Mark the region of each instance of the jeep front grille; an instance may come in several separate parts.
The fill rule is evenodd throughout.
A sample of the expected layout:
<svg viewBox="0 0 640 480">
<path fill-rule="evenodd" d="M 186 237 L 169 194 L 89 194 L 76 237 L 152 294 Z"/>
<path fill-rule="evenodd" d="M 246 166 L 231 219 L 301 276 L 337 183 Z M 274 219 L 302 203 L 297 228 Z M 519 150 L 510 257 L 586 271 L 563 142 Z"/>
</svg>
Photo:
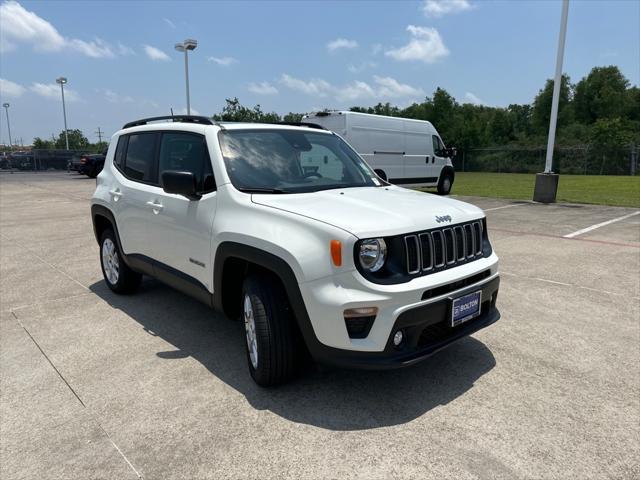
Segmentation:
<svg viewBox="0 0 640 480">
<path fill-rule="evenodd" d="M 405 269 L 408 274 L 412 275 L 425 273 L 454 267 L 462 263 L 472 261 L 483 256 L 482 250 L 483 232 L 482 220 L 471 222 L 404 236 L 405 254 Z"/>
</svg>

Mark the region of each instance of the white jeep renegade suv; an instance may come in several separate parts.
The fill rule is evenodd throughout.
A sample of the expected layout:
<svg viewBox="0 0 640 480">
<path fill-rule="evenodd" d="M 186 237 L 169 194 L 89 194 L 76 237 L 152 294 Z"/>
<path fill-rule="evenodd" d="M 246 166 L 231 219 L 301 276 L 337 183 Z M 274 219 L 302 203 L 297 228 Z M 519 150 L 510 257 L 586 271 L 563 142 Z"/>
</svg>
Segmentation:
<svg viewBox="0 0 640 480">
<path fill-rule="evenodd" d="M 179 116 L 145 119 L 127 124 L 113 136 L 92 202 L 91 212 L 106 284 L 116 293 L 133 293 L 143 274 L 153 276 L 244 323 L 249 371 L 259 385 L 272 385 L 288 381 L 309 355 L 318 362 L 357 368 L 390 368 L 413 364 L 449 344 L 497 321 L 498 259 L 490 246 L 483 212 L 472 205 L 387 184 L 337 135 L 313 125 L 218 124 L 205 117 Z"/>
</svg>

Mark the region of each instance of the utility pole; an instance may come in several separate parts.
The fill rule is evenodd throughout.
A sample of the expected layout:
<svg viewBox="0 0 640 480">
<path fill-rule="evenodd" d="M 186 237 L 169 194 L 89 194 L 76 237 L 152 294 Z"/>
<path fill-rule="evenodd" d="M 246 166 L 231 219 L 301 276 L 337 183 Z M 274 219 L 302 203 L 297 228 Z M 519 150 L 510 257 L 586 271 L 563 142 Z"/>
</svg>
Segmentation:
<svg viewBox="0 0 640 480">
<path fill-rule="evenodd" d="M 98 127 L 98 129 L 95 133 L 97 134 L 99 139 L 99 143 L 102 143 L 102 133 L 100 127 Z"/>
<path fill-rule="evenodd" d="M 533 200 L 543 203 L 555 203 L 559 177 L 552 172 L 553 154 L 557 122 L 558 109 L 562 78 L 562 69 L 566 35 L 569 4 L 569 0 L 563 0 L 560 29 L 558 44 L 551 113 L 549 129 L 545 168 L 544 172 L 536 175 L 536 182 L 534 192 Z"/>
</svg>

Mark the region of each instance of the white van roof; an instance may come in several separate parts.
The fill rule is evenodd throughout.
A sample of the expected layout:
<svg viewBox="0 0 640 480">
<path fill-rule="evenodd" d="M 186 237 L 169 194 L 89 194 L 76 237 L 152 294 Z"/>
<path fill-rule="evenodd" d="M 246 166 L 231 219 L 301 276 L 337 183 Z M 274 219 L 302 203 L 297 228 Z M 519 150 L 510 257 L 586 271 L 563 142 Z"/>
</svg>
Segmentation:
<svg viewBox="0 0 640 480">
<path fill-rule="evenodd" d="M 320 119 L 324 117 L 347 116 L 365 119 L 373 121 L 380 120 L 389 120 L 420 124 L 427 127 L 427 129 L 436 133 L 437 133 L 435 128 L 431 122 L 424 120 L 413 119 L 401 117 L 388 116 L 382 115 L 348 111 L 330 111 L 328 112 L 313 112 L 308 114 L 303 118 L 308 119 L 312 122 L 317 119 Z"/>
</svg>

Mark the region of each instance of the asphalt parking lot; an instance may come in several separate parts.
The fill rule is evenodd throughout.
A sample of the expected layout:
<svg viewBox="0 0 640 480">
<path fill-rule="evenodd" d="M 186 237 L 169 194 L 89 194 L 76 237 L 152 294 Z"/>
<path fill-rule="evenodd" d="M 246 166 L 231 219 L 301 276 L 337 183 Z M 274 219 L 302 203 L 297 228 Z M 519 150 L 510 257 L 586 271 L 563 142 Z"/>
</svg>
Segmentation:
<svg viewBox="0 0 640 480">
<path fill-rule="evenodd" d="M 640 215 L 632 215 L 637 209 L 566 204 L 548 205 L 478 198 L 464 198 L 486 209 L 491 240 L 501 259 L 502 284 L 498 301 L 503 318 L 496 324 L 456 344 L 413 368 L 390 372 L 312 371 L 291 385 L 267 390 L 255 386 L 246 369 L 241 326 L 151 279 L 133 296 L 115 296 L 103 282 L 89 214 L 89 201 L 95 181 L 70 173 L 1 173 L 0 178 L 0 308 L 1 330 L 0 475 L 1 479 L 40 478 L 459 478 L 640 478 Z M 622 217 L 627 218 L 581 233 L 576 232 Z"/>
</svg>

